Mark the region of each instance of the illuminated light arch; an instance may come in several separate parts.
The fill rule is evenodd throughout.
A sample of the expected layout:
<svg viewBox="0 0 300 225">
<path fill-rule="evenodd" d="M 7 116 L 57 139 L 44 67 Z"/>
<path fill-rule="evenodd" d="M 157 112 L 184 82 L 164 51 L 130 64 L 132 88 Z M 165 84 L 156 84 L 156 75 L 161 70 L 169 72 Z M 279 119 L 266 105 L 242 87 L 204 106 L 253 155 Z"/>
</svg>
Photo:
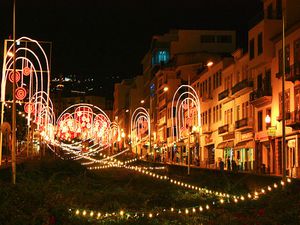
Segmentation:
<svg viewBox="0 0 300 225">
<path fill-rule="evenodd" d="M 88 155 L 97 153 L 110 146 L 111 142 L 110 135 L 110 130 L 111 122 L 109 118 L 103 110 L 96 106 L 90 104 L 84 103 L 79 103 L 81 104 L 76 104 L 69 107 L 62 112 L 58 118 L 56 123 L 57 129 L 56 136 L 59 141 L 58 145 L 65 151 L 74 154 L 75 156 L 73 159 L 77 160 L 81 158 L 87 159 L 91 158 Z"/>
<path fill-rule="evenodd" d="M 141 107 L 138 107 L 133 113 L 131 117 L 131 124 L 130 128 L 131 134 L 131 140 L 134 145 L 137 144 L 137 140 L 139 135 L 141 138 L 141 127 L 138 126 L 142 124 L 143 129 L 145 129 L 145 122 L 147 125 L 147 134 L 150 142 L 150 135 L 151 131 L 150 122 L 150 117 L 148 112 L 145 108 Z M 145 131 L 145 130 L 142 130 L 144 135 Z"/>
<path fill-rule="evenodd" d="M 33 70 L 33 66 L 36 62 L 30 62 L 28 66 L 28 62 L 31 61 L 25 57 L 20 56 L 17 55 L 20 55 L 22 51 L 27 53 L 33 55 L 33 57 L 38 65 L 38 70 L 41 76 L 37 76 L 36 77 L 36 83 L 38 87 L 38 83 L 40 84 L 38 90 L 44 91 L 43 87 L 44 83 L 43 78 L 45 73 L 47 78 L 46 84 L 47 82 L 47 87 L 46 92 L 49 93 L 50 89 L 50 72 L 48 60 L 47 56 L 44 50 L 40 44 L 35 40 L 31 39 L 27 37 L 23 37 L 19 39 L 16 41 L 19 42 L 25 41 L 33 43 L 37 46 L 36 51 L 39 50 L 42 54 L 43 55 L 42 59 L 44 62 L 43 66 L 41 62 L 41 61 L 38 57 L 31 49 L 23 47 L 16 46 L 16 60 L 22 59 L 22 66 L 24 66 L 20 69 L 17 68 L 17 71 L 22 71 L 22 74 L 21 79 L 23 83 L 24 68 L 28 68 L 32 70 Z M 12 50 L 14 43 L 7 49 L 6 56 L 4 59 L 2 72 L 1 95 L 1 99 L 4 103 L 5 99 L 6 83 L 7 76 L 7 71 L 12 71 L 13 59 L 12 57 L 7 56 L 7 52 L 12 52 Z M 29 71 L 26 72 L 29 69 L 25 69 L 25 75 L 26 76 L 27 75 Z M 25 56 L 27 55 L 24 53 Z M 40 77 L 39 81 L 38 79 Z"/>
<path fill-rule="evenodd" d="M 180 128 L 186 125 L 187 123 L 187 119 L 190 119 L 191 115 L 190 116 L 191 111 L 196 111 L 197 125 L 200 129 L 201 125 L 200 112 L 200 101 L 196 91 L 195 90 L 192 86 L 188 85 L 181 85 L 176 91 L 173 96 L 171 109 L 173 115 L 173 110 L 175 106 L 175 118 L 172 114 L 172 134 L 173 142 L 177 142 L 178 141 L 183 137 Z M 182 93 L 178 95 L 179 91 L 182 91 Z M 176 130 L 176 134 L 174 134 L 174 129 Z M 186 119 L 185 115 L 188 114 Z M 175 105 L 175 101 L 176 101 L 176 105 Z"/>
<path fill-rule="evenodd" d="M 120 140 L 121 136 L 120 138 L 120 128 L 117 122 L 112 122 L 110 128 L 111 131 L 110 136 L 111 142 L 113 143 Z"/>
</svg>

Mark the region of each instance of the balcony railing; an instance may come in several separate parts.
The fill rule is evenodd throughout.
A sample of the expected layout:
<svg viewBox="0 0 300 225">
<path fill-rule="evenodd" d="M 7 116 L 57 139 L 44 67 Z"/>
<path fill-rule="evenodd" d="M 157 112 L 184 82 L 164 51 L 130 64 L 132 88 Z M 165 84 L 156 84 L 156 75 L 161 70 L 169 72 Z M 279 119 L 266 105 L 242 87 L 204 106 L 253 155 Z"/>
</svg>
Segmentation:
<svg viewBox="0 0 300 225">
<path fill-rule="evenodd" d="M 229 126 L 227 123 L 226 125 L 220 126 L 218 129 L 218 134 L 223 134 L 228 132 L 229 130 Z"/>
<path fill-rule="evenodd" d="M 267 88 L 265 89 L 259 89 L 254 91 L 250 93 L 250 101 L 254 101 L 262 97 L 267 96 L 272 96 L 272 90 L 271 88 Z"/>
<path fill-rule="evenodd" d="M 245 119 L 237 120 L 235 123 L 235 128 L 237 129 L 248 125 L 248 118 L 243 118 Z"/>
<path fill-rule="evenodd" d="M 296 110 L 290 113 L 290 120 L 287 121 L 286 125 L 293 128 L 294 129 L 295 129 L 299 130 L 300 128 L 300 110 Z"/>
<path fill-rule="evenodd" d="M 165 116 L 160 119 L 159 120 L 159 126 L 160 126 L 166 123 L 166 116 Z"/>
<path fill-rule="evenodd" d="M 289 77 L 290 75 L 291 69 L 290 65 L 286 65 L 286 67 L 285 71 L 286 77 Z M 277 79 L 281 78 L 283 72 L 282 69 L 280 70 L 276 73 L 276 78 L 279 78 Z"/>
<path fill-rule="evenodd" d="M 236 84 L 231 90 L 232 94 L 234 94 L 239 91 L 247 87 L 253 87 L 253 81 L 249 81 L 248 79 L 244 79 L 244 80 Z"/>
<path fill-rule="evenodd" d="M 229 96 L 229 89 L 226 89 L 226 90 L 220 93 L 219 92 L 218 99 L 220 101 Z"/>
<path fill-rule="evenodd" d="M 213 99 L 213 98 L 211 94 L 212 93 L 204 93 L 202 97 L 202 101 L 205 102 Z"/>
<path fill-rule="evenodd" d="M 299 80 L 300 80 L 300 63 L 295 63 L 295 64 L 291 66 L 290 71 L 290 72 L 286 74 L 286 81 L 296 82 L 294 81 Z"/>
</svg>

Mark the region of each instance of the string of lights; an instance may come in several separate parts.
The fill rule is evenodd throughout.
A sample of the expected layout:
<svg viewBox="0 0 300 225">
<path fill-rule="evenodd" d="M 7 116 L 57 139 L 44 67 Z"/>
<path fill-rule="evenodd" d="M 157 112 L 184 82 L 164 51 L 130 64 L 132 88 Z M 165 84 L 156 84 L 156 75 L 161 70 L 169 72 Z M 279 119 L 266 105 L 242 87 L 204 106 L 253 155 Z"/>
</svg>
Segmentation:
<svg viewBox="0 0 300 225">
<path fill-rule="evenodd" d="M 132 211 L 123 209 L 117 212 L 104 212 L 86 209 L 69 209 L 71 216 L 75 216 L 83 218 L 93 219 L 98 220 L 102 220 L 108 218 L 113 219 L 111 218 L 122 219 L 136 219 L 144 217 L 148 217 L 150 219 L 166 214 L 176 214 L 189 216 L 198 213 L 203 213 L 206 211 L 210 210 L 215 207 L 225 204 L 237 203 L 242 202 L 248 200 L 258 200 L 260 195 L 264 195 L 277 189 L 280 187 L 284 188 L 286 184 L 283 180 L 279 182 L 272 185 L 273 187 L 270 185 L 264 188 L 261 188 L 260 191 L 254 191 L 253 195 L 248 194 L 247 198 L 242 196 L 236 197 L 232 199 L 234 200 L 226 199 L 222 198 L 209 204 L 208 203 L 192 207 L 180 208 L 175 208 L 175 207 L 159 209 L 144 211 Z M 287 183 L 291 183 L 291 178 L 287 178 Z"/>
</svg>

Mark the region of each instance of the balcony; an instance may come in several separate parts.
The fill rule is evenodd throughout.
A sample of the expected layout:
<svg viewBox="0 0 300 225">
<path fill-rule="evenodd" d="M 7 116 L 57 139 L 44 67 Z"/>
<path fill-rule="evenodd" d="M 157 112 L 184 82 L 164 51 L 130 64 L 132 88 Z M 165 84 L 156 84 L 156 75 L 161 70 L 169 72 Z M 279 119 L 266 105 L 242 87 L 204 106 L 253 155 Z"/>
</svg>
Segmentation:
<svg viewBox="0 0 300 225">
<path fill-rule="evenodd" d="M 235 127 L 236 131 L 249 131 L 253 129 L 253 123 L 252 119 L 246 118 L 242 118 L 244 119 L 238 120 L 235 122 Z"/>
<path fill-rule="evenodd" d="M 205 134 L 211 134 L 212 133 L 211 126 L 209 123 L 208 125 L 206 125 L 202 126 L 202 133 Z"/>
<path fill-rule="evenodd" d="M 227 123 L 226 125 L 220 126 L 218 129 L 218 133 L 219 135 L 222 134 L 228 133 L 229 129 L 229 125 Z"/>
<path fill-rule="evenodd" d="M 159 119 L 158 124 L 160 126 L 164 125 L 165 123 L 166 125 L 166 116 L 163 116 L 163 117 Z"/>
<path fill-rule="evenodd" d="M 166 99 L 165 98 L 161 100 L 160 100 L 158 104 L 159 109 L 164 108 L 162 107 L 166 106 Z"/>
<path fill-rule="evenodd" d="M 218 99 L 220 101 L 224 99 L 229 96 L 229 89 L 226 89 L 226 90 L 220 93 L 219 92 Z"/>
<path fill-rule="evenodd" d="M 242 90 L 249 87 L 253 87 L 253 81 L 249 81 L 248 79 L 244 79 L 244 80 L 240 82 L 235 85 L 234 86 L 231 90 L 232 94 L 233 95 Z"/>
<path fill-rule="evenodd" d="M 294 111 L 290 113 L 291 116 L 290 120 L 287 121 L 286 126 L 292 127 L 293 128 L 291 129 L 300 130 L 300 110 L 295 110 L 297 111 Z"/>
<path fill-rule="evenodd" d="M 289 112 L 285 112 L 285 120 L 290 120 L 291 118 L 291 113 Z M 279 113 L 281 114 L 277 117 L 277 121 L 282 121 L 283 117 L 282 119 L 283 115 L 282 117 L 282 112 Z"/>
<path fill-rule="evenodd" d="M 206 102 L 213 99 L 212 95 L 210 94 L 212 93 L 204 93 L 202 97 L 202 102 Z"/>
<path fill-rule="evenodd" d="M 271 88 L 268 88 L 264 89 L 259 89 L 250 93 L 250 103 L 255 107 L 261 107 L 271 103 L 272 101 L 272 90 Z"/>
<path fill-rule="evenodd" d="M 290 69 L 290 72 L 286 74 L 286 81 L 290 81 L 294 83 L 298 80 L 299 82 L 300 78 L 300 63 L 295 63 L 297 64 L 292 65 Z"/>
<path fill-rule="evenodd" d="M 291 69 L 290 65 L 286 65 L 285 74 L 286 74 L 286 78 L 292 76 L 290 75 Z M 283 71 L 281 70 L 279 70 L 276 74 L 276 78 L 280 79 L 282 75 Z"/>
</svg>

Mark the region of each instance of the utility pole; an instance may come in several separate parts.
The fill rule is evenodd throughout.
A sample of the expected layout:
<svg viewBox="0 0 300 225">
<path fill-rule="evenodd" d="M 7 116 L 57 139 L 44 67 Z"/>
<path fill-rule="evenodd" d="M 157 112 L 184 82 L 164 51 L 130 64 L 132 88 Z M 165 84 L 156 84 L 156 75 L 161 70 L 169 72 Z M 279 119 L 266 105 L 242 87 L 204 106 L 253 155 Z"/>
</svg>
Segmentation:
<svg viewBox="0 0 300 225">
<path fill-rule="evenodd" d="M 15 184 L 16 182 L 16 98 L 15 94 L 16 86 L 16 27 L 15 29 L 16 23 L 15 19 L 16 20 L 15 16 L 16 10 L 16 0 L 13 0 L 13 89 L 12 93 L 13 97 L 12 114 L 12 150 L 11 155 L 12 159 L 12 183 Z"/>
<path fill-rule="evenodd" d="M 285 16 L 283 12 L 282 14 L 282 53 L 283 55 L 282 60 L 283 58 L 282 66 L 283 64 L 282 73 L 282 168 L 283 166 L 282 174 L 283 172 L 282 176 L 284 181 L 286 180 L 286 138 L 285 127 L 286 129 L 285 121 L 286 117 L 285 112 L 285 82 L 286 64 L 285 59 L 286 61 L 285 48 Z"/>
</svg>

